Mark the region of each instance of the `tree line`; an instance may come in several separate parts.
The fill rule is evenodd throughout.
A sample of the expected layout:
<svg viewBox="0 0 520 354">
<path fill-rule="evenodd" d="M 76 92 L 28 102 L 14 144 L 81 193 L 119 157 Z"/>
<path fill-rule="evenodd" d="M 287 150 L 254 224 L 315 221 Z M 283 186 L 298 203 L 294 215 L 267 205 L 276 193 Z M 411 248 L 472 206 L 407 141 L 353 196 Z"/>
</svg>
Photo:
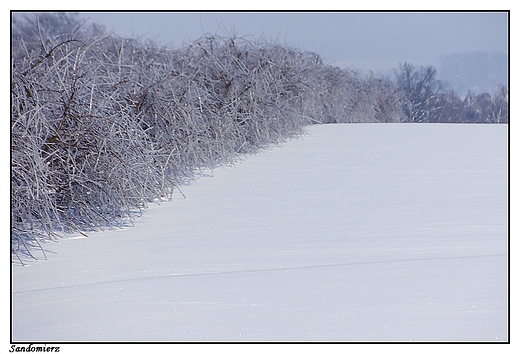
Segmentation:
<svg viewBox="0 0 520 354">
<path fill-rule="evenodd" d="M 493 94 L 487 92 L 476 94 L 469 91 L 463 99 L 453 91 L 448 89 L 446 83 L 436 79 L 436 70 L 432 65 L 417 67 L 410 63 L 400 63 L 399 69 L 394 70 L 396 84 L 403 96 L 402 103 L 402 108 L 408 122 L 451 123 L 508 123 L 508 88 L 503 85 L 498 86 Z"/>
</svg>

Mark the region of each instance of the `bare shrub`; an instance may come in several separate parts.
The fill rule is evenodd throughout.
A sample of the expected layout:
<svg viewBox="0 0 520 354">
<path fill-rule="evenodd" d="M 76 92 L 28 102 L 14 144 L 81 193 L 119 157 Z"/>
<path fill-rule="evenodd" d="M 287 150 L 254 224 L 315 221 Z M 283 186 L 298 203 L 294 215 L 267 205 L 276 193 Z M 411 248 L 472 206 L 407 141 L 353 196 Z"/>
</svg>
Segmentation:
<svg viewBox="0 0 520 354">
<path fill-rule="evenodd" d="M 251 41 L 235 37 L 206 36 L 178 50 L 163 48 L 151 42 L 106 35 L 94 36 L 76 36 L 78 31 L 66 35 L 30 37 L 21 36 L 12 43 L 12 62 L 11 150 L 12 154 L 12 248 L 14 254 L 29 252 L 44 241 L 55 240 L 64 233 L 94 230 L 123 225 L 151 201 L 168 200 L 178 187 L 196 175 L 196 171 L 235 161 L 238 153 L 249 153 L 301 133 L 306 125 L 316 123 L 398 121 L 398 112 L 393 87 L 383 80 L 365 77 L 357 73 L 324 65 L 319 56 L 263 40 Z"/>
</svg>

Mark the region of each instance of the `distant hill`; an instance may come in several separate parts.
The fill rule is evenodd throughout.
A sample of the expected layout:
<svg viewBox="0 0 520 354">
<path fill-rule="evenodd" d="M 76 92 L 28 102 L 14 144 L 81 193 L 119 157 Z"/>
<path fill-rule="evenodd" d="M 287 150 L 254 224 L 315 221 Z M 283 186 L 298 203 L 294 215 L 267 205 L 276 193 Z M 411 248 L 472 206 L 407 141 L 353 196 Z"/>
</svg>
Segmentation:
<svg viewBox="0 0 520 354">
<path fill-rule="evenodd" d="M 454 53 L 442 56 L 439 59 L 438 75 L 440 79 L 448 82 L 451 88 L 458 94 L 463 97 L 467 94 L 468 89 L 475 93 L 488 92 L 494 92 L 497 86 L 501 84 L 508 86 L 508 61 L 507 54 L 500 52 L 489 52 L 479 51 L 477 52 Z"/>
</svg>

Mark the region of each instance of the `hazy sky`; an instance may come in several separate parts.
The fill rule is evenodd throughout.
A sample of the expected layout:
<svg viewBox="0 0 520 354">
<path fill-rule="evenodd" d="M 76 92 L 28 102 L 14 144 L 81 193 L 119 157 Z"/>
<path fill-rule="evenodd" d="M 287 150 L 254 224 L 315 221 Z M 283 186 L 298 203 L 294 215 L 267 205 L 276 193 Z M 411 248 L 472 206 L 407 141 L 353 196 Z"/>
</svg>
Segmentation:
<svg viewBox="0 0 520 354">
<path fill-rule="evenodd" d="M 240 36 L 266 37 L 298 48 L 303 51 L 317 52 L 324 60 L 342 67 L 351 67 L 378 71 L 397 67 L 399 62 L 407 61 L 418 65 L 437 64 L 439 56 L 447 54 L 474 51 L 496 51 L 507 53 L 508 33 L 508 22 L 507 13 L 479 12 L 468 13 L 460 12 L 445 13 L 439 12 L 406 13 L 388 12 L 355 13 L 341 12 L 235 12 L 173 12 L 146 13 L 138 12 L 116 13 L 82 13 L 93 21 L 104 24 L 108 30 L 124 36 L 142 36 L 178 47 L 184 42 L 189 42 L 198 38 L 205 33 L 218 34 L 234 33 Z"/>
</svg>

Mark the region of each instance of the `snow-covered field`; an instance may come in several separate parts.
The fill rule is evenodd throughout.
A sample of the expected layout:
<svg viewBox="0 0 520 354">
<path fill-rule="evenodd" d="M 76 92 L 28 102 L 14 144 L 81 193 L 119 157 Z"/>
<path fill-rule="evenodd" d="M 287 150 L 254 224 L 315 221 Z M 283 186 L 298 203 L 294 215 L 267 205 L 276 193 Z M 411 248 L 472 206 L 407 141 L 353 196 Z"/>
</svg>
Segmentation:
<svg viewBox="0 0 520 354">
<path fill-rule="evenodd" d="M 304 136 L 255 155 L 244 157 L 241 163 L 207 172 L 213 177 L 204 177 L 181 189 L 172 202 L 151 206 L 135 223 L 135 227 L 89 234 L 89 238 L 73 237 L 46 245 L 48 260 L 33 261 L 24 267 L 16 263 L 12 267 L 12 340 L 29 342 L 90 341 L 496 341 L 508 341 L 508 212 L 507 125 L 378 124 L 312 125 Z"/>
</svg>

